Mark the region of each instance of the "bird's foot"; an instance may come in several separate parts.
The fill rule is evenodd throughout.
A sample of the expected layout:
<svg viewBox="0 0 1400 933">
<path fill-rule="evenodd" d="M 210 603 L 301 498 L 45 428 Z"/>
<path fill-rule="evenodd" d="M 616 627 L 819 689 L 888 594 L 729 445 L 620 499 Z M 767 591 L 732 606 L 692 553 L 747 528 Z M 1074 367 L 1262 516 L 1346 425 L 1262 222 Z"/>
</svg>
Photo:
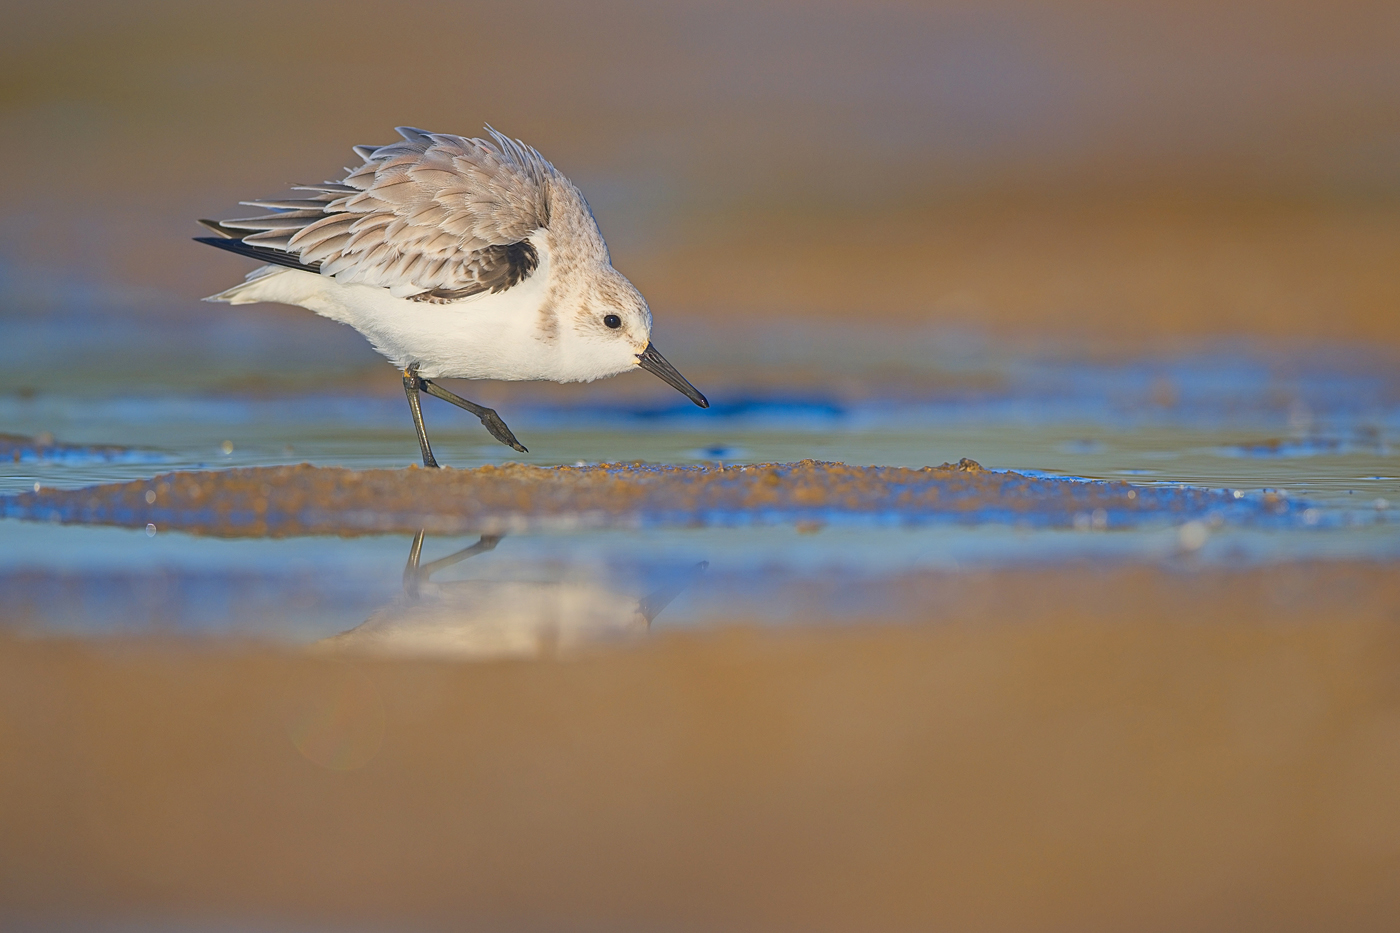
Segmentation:
<svg viewBox="0 0 1400 933">
<path fill-rule="evenodd" d="M 481 423 L 495 439 L 519 452 L 526 453 L 529 451 L 516 438 L 509 428 L 493 409 L 486 409 L 480 416 Z"/>
</svg>

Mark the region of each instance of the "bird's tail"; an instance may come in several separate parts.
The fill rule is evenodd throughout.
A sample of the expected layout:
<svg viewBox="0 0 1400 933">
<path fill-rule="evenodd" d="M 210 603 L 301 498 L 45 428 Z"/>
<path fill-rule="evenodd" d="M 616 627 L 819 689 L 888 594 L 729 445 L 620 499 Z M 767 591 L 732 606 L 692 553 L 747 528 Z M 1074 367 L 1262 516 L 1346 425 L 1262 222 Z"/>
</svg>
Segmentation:
<svg viewBox="0 0 1400 933">
<path fill-rule="evenodd" d="M 277 299 L 271 299 L 264 294 L 264 286 L 268 284 L 262 280 L 288 270 L 276 265 L 266 265 L 253 270 L 247 274 L 244 281 L 232 287 L 203 299 L 210 302 L 225 302 L 237 305 Z"/>
</svg>

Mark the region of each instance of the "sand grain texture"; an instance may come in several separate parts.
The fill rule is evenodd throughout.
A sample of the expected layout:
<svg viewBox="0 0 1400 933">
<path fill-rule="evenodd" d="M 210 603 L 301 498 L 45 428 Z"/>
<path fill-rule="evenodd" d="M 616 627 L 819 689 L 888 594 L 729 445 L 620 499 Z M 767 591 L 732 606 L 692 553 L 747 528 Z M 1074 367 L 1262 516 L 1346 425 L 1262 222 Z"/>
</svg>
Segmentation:
<svg viewBox="0 0 1400 933">
<path fill-rule="evenodd" d="M 1085 482 L 985 470 L 972 460 L 926 468 L 860 467 L 815 461 L 724 466 L 678 466 L 638 463 L 554 468 L 509 463 L 462 470 L 353 470 L 308 465 L 174 473 L 143 480 L 71 490 L 47 489 L 0 499 L 0 515 L 37 520 L 166 527 L 202 534 L 241 536 L 429 531 L 433 533 L 494 532 L 541 527 L 738 524 L 863 519 L 909 524 L 931 521 L 1016 522 L 1068 527 L 1097 513 L 1117 526 L 1153 520 L 1233 516 L 1262 519 L 1287 515 L 1295 504 L 1273 497 L 1240 501 L 1223 492 L 1203 489 L 1135 486 L 1120 482 Z"/>
</svg>

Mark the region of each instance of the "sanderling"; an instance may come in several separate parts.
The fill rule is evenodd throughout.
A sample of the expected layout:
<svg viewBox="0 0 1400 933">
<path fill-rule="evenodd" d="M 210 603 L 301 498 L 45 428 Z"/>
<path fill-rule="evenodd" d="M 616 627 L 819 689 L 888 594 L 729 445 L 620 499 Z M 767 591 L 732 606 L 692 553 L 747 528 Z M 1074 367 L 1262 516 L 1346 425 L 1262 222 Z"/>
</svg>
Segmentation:
<svg viewBox="0 0 1400 933">
<path fill-rule="evenodd" d="M 263 262 L 243 283 L 205 299 L 240 304 L 266 301 L 297 305 L 353 327 L 401 371 L 425 466 L 437 467 L 421 416 L 420 390 L 474 413 L 495 439 L 519 451 L 526 451 L 495 411 L 455 395 L 433 381 L 445 377 L 511 380 L 591 381 L 639 368 L 652 372 L 704 409 L 709 403 L 651 344 L 652 315 L 642 294 L 611 265 L 608 249 L 581 191 L 532 148 L 487 127 L 490 141 L 398 127 L 403 140 L 388 145 L 353 147 L 364 163 L 338 181 L 296 187 L 292 196 L 239 203 L 273 212 L 253 218 L 200 222 L 219 235 L 195 239 Z"/>
</svg>

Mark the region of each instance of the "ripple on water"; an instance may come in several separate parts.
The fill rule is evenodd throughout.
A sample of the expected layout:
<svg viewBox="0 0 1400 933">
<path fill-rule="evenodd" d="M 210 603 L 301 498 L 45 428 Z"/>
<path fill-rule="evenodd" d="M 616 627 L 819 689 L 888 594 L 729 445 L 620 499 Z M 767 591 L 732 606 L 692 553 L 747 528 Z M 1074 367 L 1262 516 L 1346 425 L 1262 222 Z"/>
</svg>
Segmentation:
<svg viewBox="0 0 1400 933">
<path fill-rule="evenodd" d="M 57 442 L 51 433 L 32 436 L 0 433 L 0 460 L 9 460 L 13 462 L 58 462 L 76 465 L 95 463 L 157 463 L 166 462 L 168 457 L 155 451 L 138 450 L 112 445 L 80 445 Z"/>
</svg>

